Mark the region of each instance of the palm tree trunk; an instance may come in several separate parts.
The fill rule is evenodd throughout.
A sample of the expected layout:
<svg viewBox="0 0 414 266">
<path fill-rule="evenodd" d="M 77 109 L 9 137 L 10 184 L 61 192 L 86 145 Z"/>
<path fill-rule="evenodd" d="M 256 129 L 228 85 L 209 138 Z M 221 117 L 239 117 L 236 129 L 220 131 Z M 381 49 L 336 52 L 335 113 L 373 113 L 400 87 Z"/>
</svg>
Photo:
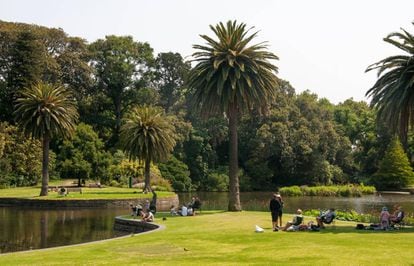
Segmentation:
<svg viewBox="0 0 414 266">
<path fill-rule="evenodd" d="M 50 139 L 49 132 L 46 132 L 43 136 L 42 145 L 43 150 L 42 167 L 42 184 L 41 189 L 40 196 L 47 196 L 48 194 L 48 187 L 49 175 L 48 171 L 49 159 L 49 147 Z"/>
<path fill-rule="evenodd" d="M 230 137 L 229 148 L 229 200 L 228 211 L 241 211 L 240 196 L 239 188 L 238 167 L 238 142 L 237 129 L 238 117 L 237 106 L 235 103 L 231 103 L 229 107 L 229 133 Z"/>
<path fill-rule="evenodd" d="M 145 161 L 145 166 L 144 175 L 145 179 L 144 192 L 148 192 L 152 191 L 150 183 L 150 160 L 148 157 Z"/>
</svg>

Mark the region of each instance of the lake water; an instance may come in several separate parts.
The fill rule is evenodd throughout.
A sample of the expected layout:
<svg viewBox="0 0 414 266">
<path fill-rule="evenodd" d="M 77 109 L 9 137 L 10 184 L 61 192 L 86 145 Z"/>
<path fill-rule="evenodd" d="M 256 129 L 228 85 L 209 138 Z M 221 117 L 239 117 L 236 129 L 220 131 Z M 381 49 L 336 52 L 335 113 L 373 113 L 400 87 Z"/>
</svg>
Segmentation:
<svg viewBox="0 0 414 266">
<path fill-rule="evenodd" d="M 120 208 L 98 208 L 53 210 L 13 207 L 0 207 L 0 253 L 43 248 L 75 244 L 111 238 L 125 234 L 125 233 L 113 230 L 114 220 L 116 216 L 128 214 L 130 209 Z M 385 195 L 379 196 L 366 196 L 358 198 L 306 197 L 284 197 L 285 212 L 292 213 L 298 208 L 305 209 L 326 209 L 332 207 L 342 210 L 355 210 L 361 213 L 378 213 L 382 206 L 386 206 L 391 209 L 393 205 L 398 204 L 402 205 L 407 215 L 413 216 L 414 210 L 414 195 Z M 201 210 L 208 210 L 227 209 L 228 193 L 210 192 L 199 192 L 197 193 L 179 193 L 180 204 L 190 202 L 193 195 L 198 195 L 203 204 Z M 271 192 L 242 192 L 241 197 L 241 202 L 244 210 L 267 211 Z"/>
<path fill-rule="evenodd" d="M 125 232 L 118 232 L 113 229 L 114 221 L 114 217 L 127 214 L 129 212 L 124 209 L 88 209 L 58 210 L 34 209 L 11 207 L 0 207 L 0 253 L 43 248 L 75 244 L 111 238 L 125 234 Z"/>
</svg>

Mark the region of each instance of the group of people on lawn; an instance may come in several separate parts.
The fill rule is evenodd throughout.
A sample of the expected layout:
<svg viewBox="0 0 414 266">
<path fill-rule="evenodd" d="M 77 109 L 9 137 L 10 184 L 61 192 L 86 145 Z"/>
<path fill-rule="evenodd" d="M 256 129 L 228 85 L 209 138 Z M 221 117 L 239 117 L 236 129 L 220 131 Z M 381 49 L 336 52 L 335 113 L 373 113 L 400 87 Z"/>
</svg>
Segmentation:
<svg viewBox="0 0 414 266">
<path fill-rule="evenodd" d="M 316 224 L 312 221 L 305 225 L 303 222 L 304 220 L 301 209 L 298 209 L 292 220 L 288 222 L 283 226 L 282 217 L 283 213 L 283 209 L 284 203 L 280 194 L 275 193 L 270 201 L 269 208 L 272 218 L 272 227 L 273 231 L 278 231 L 280 230 L 285 231 L 308 230 L 319 230 L 320 228 L 324 228 L 324 224 L 328 224 L 332 222 L 335 218 L 336 214 L 334 209 L 330 209 L 325 212 L 321 212 L 320 215 L 316 219 Z"/>
<path fill-rule="evenodd" d="M 387 207 L 384 206 L 381 211 L 379 219 L 380 220 L 379 227 L 384 230 L 388 229 L 393 225 L 401 223 L 404 217 L 404 213 L 400 205 L 395 205 L 393 214 L 390 214 Z"/>
<path fill-rule="evenodd" d="M 156 195 L 153 191 L 153 198 L 150 203 L 150 201 L 145 199 L 144 206 L 139 204 L 134 206 L 131 202 L 130 207 L 132 211 L 132 216 L 137 217 L 141 217 L 141 221 L 146 222 L 154 222 L 154 216 L 156 212 Z M 200 210 L 201 206 L 201 202 L 199 198 L 193 195 L 191 202 L 187 204 L 183 204 L 177 211 L 174 206 L 175 205 L 171 206 L 170 214 L 173 215 L 187 216 L 191 216 L 195 215 L 197 210 Z"/>
<path fill-rule="evenodd" d="M 186 216 L 192 216 L 196 215 L 196 211 L 201 209 L 201 202 L 199 198 L 195 196 L 193 196 L 191 202 L 187 204 L 182 204 L 184 205 L 180 206 L 178 210 L 176 209 L 175 205 L 172 205 L 170 209 L 170 213 L 173 217 L 175 215 Z"/>
<path fill-rule="evenodd" d="M 318 231 L 323 228 L 325 224 L 329 224 L 333 222 L 336 216 L 335 209 L 332 208 L 324 212 L 321 212 L 319 216 L 316 217 L 316 224 L 312 221 L 311 221 L 304 225 L 304 220 L 302 214 L 302 210 L 298 209 L 292 220 L 288 222 L 282 227 L 282 221 L 283 207 L 284 203 L 280 194 L 275 193 L 270 201 L 269 208 L 272 218 L 272 227 L 273 231 L 280 231 L 278 230 L 286 231 L 309 230 Z M 404 217 L 404 213 L 401 206 L 396 205 L 393 214 L 389 214 L 387 207 L 383 207 L 379 219 L 380 223 L 374 227 L 385 230 L 397 224 L 401 223 Z"/>
</svg>

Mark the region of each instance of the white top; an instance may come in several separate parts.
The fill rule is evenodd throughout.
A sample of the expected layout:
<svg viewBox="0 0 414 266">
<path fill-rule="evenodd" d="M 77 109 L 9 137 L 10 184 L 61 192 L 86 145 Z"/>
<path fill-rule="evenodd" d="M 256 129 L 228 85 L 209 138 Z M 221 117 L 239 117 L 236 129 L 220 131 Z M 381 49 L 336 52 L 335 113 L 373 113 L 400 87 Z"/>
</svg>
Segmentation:
<svg viewBox="0 0 414 266">
<path fill-rule="evenodd" d="M 181 213 L 182 216 L 187 216 L 188 215 L 187 208 L 186 206 L 182 206 Z"/>
</svg>

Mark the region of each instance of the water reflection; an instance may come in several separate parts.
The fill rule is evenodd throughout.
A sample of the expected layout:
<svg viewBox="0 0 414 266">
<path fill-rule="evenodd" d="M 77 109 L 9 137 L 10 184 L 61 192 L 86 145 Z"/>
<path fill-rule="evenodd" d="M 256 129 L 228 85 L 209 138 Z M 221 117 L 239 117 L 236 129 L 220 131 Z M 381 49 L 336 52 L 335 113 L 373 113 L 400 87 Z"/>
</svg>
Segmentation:
<svg viewBox="0 0 414 266">
<path fill-rule="evenodd" d="M 394 205 L 398 204 L 402 206 L 406 213 L 414 213 L 414 195 L 383 194 L 379 196 L 375 195 L 371 195 L 357 198 L 333 197 L 284 197 L 285 206 L 284 210 L 291 213 L 295 211 L 299 208 L 306 210 L 307 209 L 326 209 L 331 207 L 342 210 L 355 210 L 360 213 L 375 213 L 379 212 L 382 206 L 386 206 L 392 210 Z M 195 193 L 179 193 L 180 204 L 190 202 L 193 195 L 199 196 L 203 203 L 202 208 L 206 210 L 221 209 L 227 209 L 228 199 L 228 194 L 221 192 L 199 192 Z M 243 192 L 241 195 L 241 202 L 243 210 L 267 211 L 272 192 Z"/>
<path fill-rule="evenodd" d="M 126 214 L 128 210 L 122 209 L 84 209 L 62 210 L 28 209 L 5 207 L 0 207 L 0 253 L 34 249 L 67 245 L 106 239 L 118 236 L 126 233 L 118 232 L 113 230 L 114 220 L 115 216 Z"/>
</svg>

